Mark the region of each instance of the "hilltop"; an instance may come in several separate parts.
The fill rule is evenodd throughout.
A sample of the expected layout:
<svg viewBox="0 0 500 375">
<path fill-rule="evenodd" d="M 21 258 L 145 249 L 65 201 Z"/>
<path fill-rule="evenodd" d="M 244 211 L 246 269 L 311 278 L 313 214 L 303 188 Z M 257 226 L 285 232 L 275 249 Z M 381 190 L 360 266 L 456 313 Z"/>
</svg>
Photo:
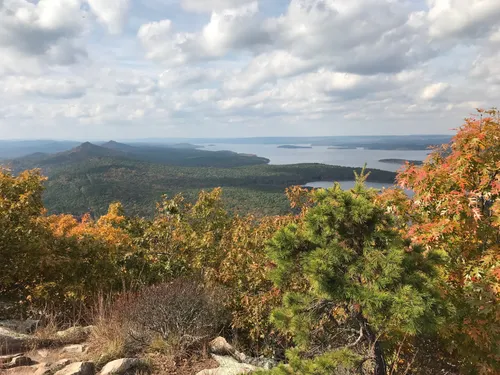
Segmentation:
<svg viewBox="0 0 500 375">
<path fill-rule="evenodd" d="M 117 200 L 122 201 L 127 213 L 143 216 L 152 216 L 156 203 L 164 193 L 170 196 L 183 192 L 188 200 L 194 200 L 200 190 L 224 186 L 224 199 L 227 206 L 232 212 L 255 213 L 260 215 L 285 213 L 291 210 L 284 192 L 287 187 L 294 185 L 302 185 L 312 181 L 353 180 L 354 171 L 360 172 L 359 168 L 342 167 L 319 164 L 268 165 L 268 160 L 254 155 L 240 154 L 228 151 L 208 151 L 175 146 L 131 145 L 110 141 L 100 145 L 85 142 L 69 150 L 54 154 L 36 153 L 7 162 L 16 173 L 27 169 L 40 168 L 49 178 L 45 185 L 44 201 L 50 213 L 68 213 L 79 215 L 89 212 L 96 216 L 105 213 L 110 203 Z M 396 175 L 392 172 L 372 170 L 368 181 L 392 184 Z"/>
</svg>

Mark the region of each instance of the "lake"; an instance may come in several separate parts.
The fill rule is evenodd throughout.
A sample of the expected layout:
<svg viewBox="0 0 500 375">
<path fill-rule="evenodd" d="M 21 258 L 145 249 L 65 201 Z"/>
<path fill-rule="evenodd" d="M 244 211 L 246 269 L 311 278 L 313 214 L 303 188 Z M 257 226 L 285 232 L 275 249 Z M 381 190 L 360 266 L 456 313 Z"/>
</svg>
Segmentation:
<svg viewBox="0 0 500 375">
<path fill-rule="evenodd" d="M 311 148 L 294 149 L 278 148 L 279 145 L 261 144 L 202 144 L 204 150 L 211 151 L 218 151 L 227 150 L 239 153 L 253 154 L 269 159 L 271 164 L 279 165 L 303 163 L 319 163 L 351 167 L 362 167 L 366 162 L 368 168 L 380 169 L 396 172 L 402 165 L 383 163 L 379 162 L 380 159 L 390 159 L 423 160 L 428 156 L 429 150 L 408 151 L 402 150 L 379 150 L 357 149 L 329 149 L 328 146 L 315 146 Z"/>
</svg>

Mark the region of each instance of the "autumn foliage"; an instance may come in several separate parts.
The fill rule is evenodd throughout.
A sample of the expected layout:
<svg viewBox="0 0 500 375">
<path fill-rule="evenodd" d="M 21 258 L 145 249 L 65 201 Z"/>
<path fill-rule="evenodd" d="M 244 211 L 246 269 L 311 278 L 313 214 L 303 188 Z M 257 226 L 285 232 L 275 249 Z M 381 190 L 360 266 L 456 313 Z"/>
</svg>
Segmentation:
<svg viewBox="0 0 500 375">
<path fill-rule="evenodd" d="M 12 302 L 25 314 L 52 313 L 63 323 L 91 320 L 94 306 L 104 295 L 112 301 L 154 290 L 155 285 L 168 285 L 176 280 L 190 280 L 205 290 L 222 291 L 224 298 L 218 299 L 221 309 L 229 314 L 229 322 L 223 328 L 233 341 L 252 354 L 274 356 L 289 363 L 274 370 L 273 374 L 375 373 L 380 374 L 497 374 L 500 370 L 500 310 L 498 304 L 500 289 L 500 122 L 497 110 L 490 110 L 466 120 L 451 143 L 434 149 L 422 166 L 406 165 L 397 178 L 398 185 L 413 192 L 411 198 L 400 189 L 385 190 L 380 194 L 363 186 L 364 175 L 358 176 L 359 184 L 351 191 L 342 191 L 339 186 L 313 192 L 297 187 L 288 189 L 293 215 L 261 217 L 230 215 L 223 206 L 220 188 L 200 193 L 196 202 L 188 202 L 180 195 L 160 200 L 153 220 L 127 216 L 119 202 L 112 204 L 105 216 L 46 215 L 42 200 L 44 179 L 38 171 L 26 171 L 16 176 L 7 170 L 0 170 L 0 301 Z"/>
</svg>

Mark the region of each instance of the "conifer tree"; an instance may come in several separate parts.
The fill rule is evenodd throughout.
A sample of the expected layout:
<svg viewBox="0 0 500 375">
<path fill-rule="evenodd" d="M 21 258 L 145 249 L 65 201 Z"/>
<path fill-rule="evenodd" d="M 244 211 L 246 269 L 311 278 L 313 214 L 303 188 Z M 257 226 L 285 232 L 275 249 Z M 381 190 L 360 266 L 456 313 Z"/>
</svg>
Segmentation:
<svg viewBox="0 0 500 375">
<path fill-rule="evenodd" d="M 361 173 L 353 190 L 343 191 L 337 183 L 332 188 L 316 190 L 310 193 L 311 205 L 298 224 L 292 224 L 278 231 L 270 243 L 268 251 L 276 266 L 272 277 L 277 286 L 286 290 L 282 308 L 273 312 L 272 321 L 283 331 L 293 336 L 297 348 L 288 353 L 289 364 L 272 370 L 272 374 L 329 374 L 340 371 L 381 375 L 386 374 L 395 346 L 403 337 L 434 329 L 444 311 L 444 306 L 436 292 L 436 285 L 439 281 L 435 265 L 443 261 L 438 253 L 426 255 L 421 248 L 413 247 L 401 237 L 397 229 L 397 219 L 376 203 L 377 190 L 365 188 L 366 175 Z"/>
</svg>

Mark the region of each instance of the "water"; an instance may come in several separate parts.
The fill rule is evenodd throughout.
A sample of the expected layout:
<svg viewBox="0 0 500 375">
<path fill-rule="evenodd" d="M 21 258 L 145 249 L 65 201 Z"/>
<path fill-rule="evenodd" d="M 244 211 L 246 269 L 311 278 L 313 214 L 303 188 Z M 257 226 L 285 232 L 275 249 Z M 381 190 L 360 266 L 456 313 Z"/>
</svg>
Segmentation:
<svg viewBox="0 0 500 375">
<path fill-rule="evenodd" d="M 362 167 L 366 162 L 368 168 L 380 169 L 394 172 L 401 168 L 401 165 L 384 163 L 379 162 L 380 159 L 389 159 L 424 160 L 429 152 L 429 150 L 408 151 L 402 150 L 379 150 L 357 149 L 330 149 L 326 146 L 315 146 L 311 148 L 293 149 L 278 148 L 279 145 L 259 144 L 202 144 L 204 150 L 213 151 L 227 150 L 239 153 L 254 154 L 258 156 L 268 158 L 271 164 L 279 165 L 303 163 L 319 163 L 351 167 Z"/>
</svg>

